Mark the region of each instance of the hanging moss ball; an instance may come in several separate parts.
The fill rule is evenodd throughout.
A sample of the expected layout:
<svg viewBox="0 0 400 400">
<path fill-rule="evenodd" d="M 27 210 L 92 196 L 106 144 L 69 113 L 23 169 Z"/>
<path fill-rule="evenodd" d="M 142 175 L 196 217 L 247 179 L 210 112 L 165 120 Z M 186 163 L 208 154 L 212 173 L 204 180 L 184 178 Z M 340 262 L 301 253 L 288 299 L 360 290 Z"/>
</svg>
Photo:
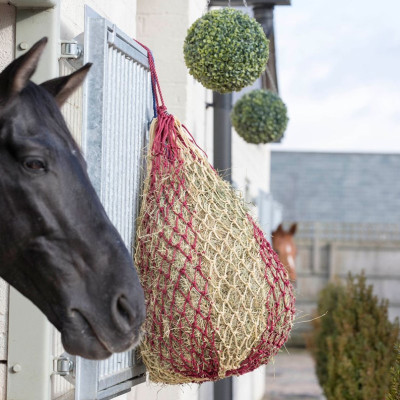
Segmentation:
<svg viewBox="0 0 400 400">
<path fill-rule="evenodd" d="M 184 44 L 184 58 L 190 74 L 204 86 L 220 93 L 227 93 L 240 90 L 254 82 L 265 69 L 269 54 L 269 42 L 260 24 L 254 19 L 240 11 L 230 8 L 223 8 L 209 12 L 194 22 L 189 29 Z"/>
<path fill-rule="evenodd" d="M 236 131 L 246 142 L 256 144 L 272 142 L 281 138 L 286 129 L 288 121 L 286 106 L 278 95 L 270 91 L 259 89 L 250 92 L 246 94 L 236 102 L 231 115 L 232 124 Z"/>
</svg>

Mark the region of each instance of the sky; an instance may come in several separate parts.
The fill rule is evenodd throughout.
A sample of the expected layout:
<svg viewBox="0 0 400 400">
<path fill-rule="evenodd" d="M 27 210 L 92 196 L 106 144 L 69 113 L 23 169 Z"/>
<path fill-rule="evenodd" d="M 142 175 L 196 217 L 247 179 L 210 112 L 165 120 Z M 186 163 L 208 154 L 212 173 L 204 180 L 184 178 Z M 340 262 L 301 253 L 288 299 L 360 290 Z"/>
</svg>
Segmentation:
<svg viewBox="0 0 400 400">
<path fill-rule="evenodd" d="M 273 150 L 347 151 L 351 152 L 400 153 L 400 0 L 292 0 L 292 6 L 275 6 L 275 30 L 278 64 L 278 77 L 280 96 L 287 106 L 290 120 L 282 143 L 272 145 Z"/>
</svg>

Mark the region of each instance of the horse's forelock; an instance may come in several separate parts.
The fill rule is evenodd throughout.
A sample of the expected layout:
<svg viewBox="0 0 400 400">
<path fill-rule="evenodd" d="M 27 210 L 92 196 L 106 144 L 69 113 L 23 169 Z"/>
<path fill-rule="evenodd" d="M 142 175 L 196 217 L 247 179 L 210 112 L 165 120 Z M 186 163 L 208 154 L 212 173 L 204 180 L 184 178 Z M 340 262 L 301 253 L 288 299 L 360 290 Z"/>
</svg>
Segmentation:
<svg viewBox="0 0 400 400">
<path fill-rule="evenodd" d="M 45 125 L 52 134 L 56 135 L 64 141 L 67 146 L 77 154 L 84 161 L 80 148 L 76 143 L 69 130 L 62 114 L 55 100 L 51 94 L 47 92 L 47 90 L 31 82 L 29 82 L 19 96 L 19 100 L 23 102 L 24 107 L 28 107 L 30 112 L 39 124 Z"/>
<path fill-rule="evenodd" d="M 24 106 L 28 106 L 37 119 L 44 122 L 64 128 L 68 131 L 66 124 L 58 106 L 57 105 L 54 99 L 46 90 L 30 81 L 20 94 L 19 98 L 24 104 Z"/>
</svg>

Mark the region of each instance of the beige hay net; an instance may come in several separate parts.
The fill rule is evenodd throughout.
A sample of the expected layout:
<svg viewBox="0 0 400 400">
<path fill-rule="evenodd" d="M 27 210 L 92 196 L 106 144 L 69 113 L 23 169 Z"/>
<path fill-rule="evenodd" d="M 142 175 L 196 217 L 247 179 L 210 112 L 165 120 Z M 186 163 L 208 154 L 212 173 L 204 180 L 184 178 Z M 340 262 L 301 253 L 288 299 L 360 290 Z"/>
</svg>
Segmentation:
<svg viewBox="0 0 400 400">
<path fill-rule="evenodd" d="M 287 339 L 294 319 L 294 303 L 293 290 L 285 270 L 249 213 L 243 201 L 226 181 L 221 179 L 183 126 L 159 106 L 157 119 L 152 122 L 148 155 L 147 175 L 138 225 L 135 260 L 146 296 L 147 312 L 144 341 L 141 346 L 141 354 L 153 381 L 174 384 L 214 380 L 251 371 L 270 360 Z"/>
</svg>

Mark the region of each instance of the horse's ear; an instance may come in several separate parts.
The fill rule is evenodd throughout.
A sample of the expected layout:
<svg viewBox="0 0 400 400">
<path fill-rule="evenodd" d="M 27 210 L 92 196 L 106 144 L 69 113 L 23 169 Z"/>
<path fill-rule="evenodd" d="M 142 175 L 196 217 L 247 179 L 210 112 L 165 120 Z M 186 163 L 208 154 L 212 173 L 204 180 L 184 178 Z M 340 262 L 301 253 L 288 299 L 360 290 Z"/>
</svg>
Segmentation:
<svg viewBox="0 0 400 400">
<path fill-rule="evenodd" d="M 297 223 L 293 223 L 291 227 L 290 228 L 289 233 L 293 236 L 294 236 L 297 230 Z"/>
<path fill-rule="evenodd" d="M 284 232 L 284 231 L 283 227 L 282 222 L 273 233 L 274 234 L 279 234 Z"/>
<path fill-rule="evenodd" d="M 8 65 L 0 75 L 0 101 L 5 102 L 17 95 L 23 90 L 34 73 L 37 67 L 41 55 L 47 43 L 47 38 L 44 37 L 32 46 L 31 49 Z"/>
<path fill-rule="evenodd" d="M 81 68 L 73 73 L 69 75 L 57 78 L 44 82 L 40 86 L 47 90 L 49 93 L 53 95 L 60 108 L 64 104 L 67 99 L 83 82 L 92 64 L 88 63 Z"/>
</svg>

